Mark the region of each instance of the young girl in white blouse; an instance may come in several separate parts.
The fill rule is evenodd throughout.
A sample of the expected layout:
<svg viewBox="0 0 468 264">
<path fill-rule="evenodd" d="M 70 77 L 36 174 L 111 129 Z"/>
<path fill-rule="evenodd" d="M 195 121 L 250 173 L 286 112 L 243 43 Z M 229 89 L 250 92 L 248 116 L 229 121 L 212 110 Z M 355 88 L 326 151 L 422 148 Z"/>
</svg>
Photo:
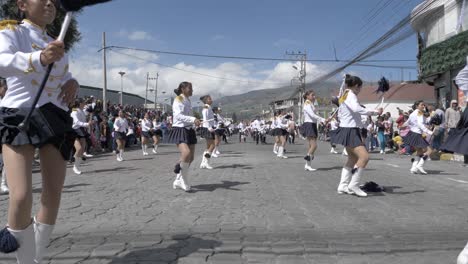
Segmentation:
<svg viewBox="0 0 468 264">
<path fill-rule="evenodd" d="M 83 154 L 86 148 L 86 137 L 89 136 L 86 130 L 88 128 L 93 124 L 93 121 L 86 122 L 86 115 L 83 109 L 85 105 L 85 101 L 81 98 L 77 98 L 74 103 L 72 113 L 70 114 L 73 119 L 73 126 L 72 126 L 76 133 L 76 137 L 74 145 L 75 147 L 74 164 L 73 169 L 74 173 L 79 175 L 82 173 L 80 169 L 80 165 L 82 160 Z"/>
<path fill-rule="evenodd" d="M 161 127 L 162 127 L 162 123 L 160 118 L 156 117 L 155 117 L 152 122 L 152 128 L 151 133 L 153 140 L 153 150 L 152 150 L 154 154 L 157 154 L 158 149 L 160 140 L 163 135 Z"/>
<path fill-rule="evenodd" d="M 426 106 L 423 100 L 419 100 L 414 103 L 413 107 L 413 111 L 403 126 L 408 126 L 410 130 L 407 135 L 403 138 L 403 142 L 407 145 L 411 146 L 415 148 L 417 153 L 417 158 L 412 160 L 412 166 L 410 172 L 414 174 L 416 173 L 427 174 L 423 167 L 425 162 L 431 154 L 432 150 L 426 138 L 432 135 L 433 132 L 427 128 L 426 123 L 426 119 L 424 115 L 426 111 Z"/>
<path fill-rule="evenodd" d="M 123 156 L 127 137 L 127 130 L 129 129 L 129 125 L 124 112 L 123 110 L 120 110 L 117 117 L 114 122 L 114 137 L 116 138 L 117 146 L 118 153 L 116 153 L 116 160 L 120 162 L 124 160 Z"/>
<path fill-rule="evenodd" d="M 324 123 L 326 120 L 315 113 L 315 109 L 314 104 L 315 100 L 316 100 L 314 91 L 310 90 L 305 92 L 303 96 L 305 100 L 303 109 L 304 121 L 302 128 L 302 135 L 307 139 L 308 145 L 307 155 L 303 158 L 307 161 L 304 168 L 307 171 L 314 171 L 317 169 L 312 168 L 310 163 L 314 158 L 314 154 L 317 148 L 317 138 L 318 134 L 317 127 L 317 123 Z"/>
<path fill-rule="evenodd" d="M 189 182 L 189 168 L 194 159 L 195 147 L 197 140 L 194 126 L 200 126 L 200 120 L 194 117 L 190 99 L 189 98 L 193 93 L 192 83 L 188 82 L 182 82 L 177 89 L 174 90 L 177 96 L 174 101 L 173 106 L 173 121 L 172 128 L 169 133 L 166 140 L 169 143 L 176 144 L 180 152 L 180 159 L 174 171 L 176 173 L 176 177 L 173 183 L 173 188 L 175 189 L 179 188 L 185 191 L 190 191 L 191 188 Z"/>
<path fill-rule="evenodd" d="M 144 117 L 141 121 L 140 124 L 142 133 L 141 134 L 141 144 L 142 148 L 143 156 L 145 156 L 149 155 L 147 151 L 147 147 L 149 140 L 151 137 L 152 122 L 151 121 L 149 118 L 149 114 L 147 113 L 145 113 Z"/>
<path fill-rule="evenodd" d="M 202 118 L 201 137 L 206 140 L 206 149 L 203 154 L 201 163 L 199 168 L 206 169 L 213 169 L 210 163 L 211 156 L 215 148 L 215 137 L 216 123 L 214 119 L 214 114 L 211 106 L 213 102 L 210 95 L 206 95 L 199 98 L 204 104 L 202 112 Z"/>
<path fill-rule="evenodd" d="M 0 21 L 0 76 L 6 77 L 8 89 L 0 105 L 0 136 L 5 167 L 10 188 L 7 228 L 0 232 L 1 241 L 9 240 L 11 246 L 13 240 L 20 247 L 0 248 L 2 252 L 16 251 L 17 263 L 40 263 L 45 252 L 57 218 L 66 171 L 66 162 L 69 158 L 74 140 L 74 132 L 72 128 L 72 119 L 68 111 L 68 104 L 72 103 L 79 87 L 78 82 L 72 78 L 69 68 L 64 43 L 55 40 L 47 34 L 46 26 L 52 23 L 56 16 L 55 1 L 18 0 L 17 5 L 23 19 L 22 21 Z M 39 148 L 42 179 L 42 189 L 39 210 L 35 216 L 31 219 L 33 197 L 32 192 L 32 166 L 35 148 Z M 31 105 L 48 66 L 55 63 L 43 93 L 36 105 Z M 34 110 L 29 126 L 24 129 L 18 129 L 19 124 L 27 114 L 30 108 Z"/>
<path fill-rule="evenodd" d="M 340 182 L 337 191 L 340 194 L 354 194 L 361 197 L 368 196 L 365 192 L 360 189 L 359 184 L 362 174 L 369 160 L 369 156 L 362 140 L 360 130 L 363 126 L 361 115 L 376 115 L 382 113 L 382 109 L 377 110 L 368 110 L 359 104 L 357 96 L 361 90 L 363 82 L 359 77 L 347 75 L 345 82 L 347 87 L 340 99 L 340 105 L 338 111 L 338 118 L 340 121 L 340 127 L 331 132 L 331 143 L 340 144 L 344 146 L 348 154 L 348 158 L 346 163 L 342 170 Z"/>
</svg>

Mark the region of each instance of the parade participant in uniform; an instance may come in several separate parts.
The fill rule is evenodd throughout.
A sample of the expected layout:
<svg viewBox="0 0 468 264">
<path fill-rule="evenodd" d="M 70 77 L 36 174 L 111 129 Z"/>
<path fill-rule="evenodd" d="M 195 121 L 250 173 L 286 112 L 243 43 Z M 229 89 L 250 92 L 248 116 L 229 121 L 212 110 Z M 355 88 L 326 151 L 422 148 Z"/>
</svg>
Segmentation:
<svg viewBox="0 0 468 264">
<path fill-rule="evenodd" d="M 74 164 L 73 169 L 74 173 L 79 175 L 82 173 L 80 169 L 80 165 L 82 161 L 83 155 L 86 148 L 86 137 L 89 136 L 86 129 L 90 127 L 93 123 L 93 121 L 86 122 L 86 115 L 83 109 L 85 105 L 85 101 L 81 98 L 77 98 L 74 103 L 72 107 L 73 109 L 71 114 L 70 114 L 73 119 L 73 123 L 72 127 L 76 133 L 76 137 L 74 145 L 75 149 L 74 160 Z"/>
<path fill-rule="evenodd" d="M 261 124 L 258 117 L 256 117 L 252 123 L 251 121 L 251 125 L 252 131 L 254 135 L 254 139 L 257 145 L 259 144 L 260 140 L 260 136 Z"/>
<path fill-rule="evenodd" d="M 17 263 L 41 263 L 44 253 L 57 218 L 66 171 L 66 163 L 73 147 L 74 135 L 71 118 L 67 107 L 75 98 L 79 85 L 72 77 L 68 69 L 68 62 L 63 41 L 56 41 L 48 35 L 45 29 L 47 25 L 52 23 L 56 15 L 55 1 L 17 0 L 17 6 L 23 18 L 22 22 L 14 21 L 0 21 L 0 76 L 5 77 L 9 88 L 0 104 L 0 135 L 4 160 L 10 189 L 7 228 L 1 232 L 2 240 L 16 241 L 20 246 L 16 250 Z M 31 219 L 32 203 L 32 166 L 35 148 L 39 148 L 42 179 L 42 190 L 39 210 L 33 220 Z M 36 105 L 31 105 L 47 68 L 51 63 L 55 63 L 43 93 Z M 17 127 L 32 106 L 34 110 L 29 124 L 23 131 Z M 15 250 L 15 248 L 0 248 L 2 252 Z"/>
<path fill-rule="evenodd" d="M 348 154 L 348 158 L 346 163 L 342 170 L 341 179 L 337 191 L 340 194 L 346 193 L 353 194 L 362 197 L 368 196 L 365 192 L 360 189 L 359 184 L 363 171 L 369 160 L 369 156 L 361 137 L 360 129 L 363 125 L 361 115 L 373 115 L 382 113 L 382 108 L 378 111 L 372 110 L 368 110 L 359 104 L 357 96 L 361 90 L 362 85 L 362 81 L 359 77 L 355 76 L 346 75 L 345 82 L 347 87 L 340 99 L 340 105 L 338 111 L 338 118 L 340 122 L 340 128 L 331 132 L 331 142 L 337 144 L 343 145 L 346 149 Z"/>
<path fill-rule="evenodd" d="M 155 117 L 153 120 L 152 125 L 152 129 L 153 147 L 153 153 L 155 154 L 159 153 L 157 152 L 159 145 L 159 143 L 163 134 L 162 127 L 162 122 L 160 122 L 159 118 Z"/>
<path fill-rule="evenodd" d="M 418 157 L 416 159 L 412 158 L 412 166 L 410 172 L 414 174 L 416 173 L 427 174 L 423 167 L 425 162 L 431 154 L 432 150 L 424 136 L 428 137 L 432 135 L 432 131 L 426 127 L 426 119 L 424 115 L 426 107 L 424 101 L 420 100 L 414 103 L 413 108 L 413 112 L 403 126 L 408 126 L 410 130 L 407 135 L 403 137 L 403 141 L 405 144 L 416 148 L 417 155 Z"/>
<path fill-rule="evenodd" d="M 458 89 L 460 89 L 464 94 L 467 103 L 465 109 L 459 122 L 456 127 L 450 131 L 449 136 L 446 141 L 442 146 L 441 149 L 446 150 L 464 155 L 464 159 L 465 167 L 468 162 L 468 98 L 468 64 L 458 73 L 455 79 L 455 83 Z M 459 255 L 457 260 L 457 264 L 468 264 L 468 243 Z M 466 61 L 468 62 L 468 56 Z"/>
<path fill-rule="evenodd" d="M 283 115 L 281 110 L 279 114 L 276 118 L 276 131 L 275 136 L 279 136 L 278 152 L 277 157 L 285 159 L 289 157 L 284 155 L 284 149 L 287 139 L 288 132 L 287 131 L 289 119 L 287 115 Z"/>
<path fill-rule="evenodd" d="M 150 119 L 149 118 L 149 114 L 147 113 L 146 112 L 143 119 L 142 119 L 140 124 L 141 128 L 141 144 L 142 148 L 143 156 L 145 156 L 149 155 L 147 151 L 147 147 L 149 140 L 151 137 L 151 129 L 152 123 Z"/>
<path fill-rule="evenodd" d="M 278 155 L 278 152 L 280 144 L 281 144 L 280 141 L 281 128 L 279 128 L 277 122 L 277 118 L 281 113 L 281 111 L 276 111 L 278 112 L 275 112 L 274 116 L 271 122 L 270 131 L 270 135 L 274 137 L 274 141 L 273 152 L 275 155 Z"/>
<path fill-rule="evenodd" d="M 210 164 L 211 155 L 215 148 L 215 133 L 216 123 L 214 119 L 214 114 L 212 110 L 211 106 L 213 102 L 210 95 L 206 95 L 199 98 L 204 104 L 202 112 L 202 118 L 201 137 L 206 140 L 206 149 L 202 156 L 202 161 L 199 168 L 206 169 L 212 169 L 212 166 Z"/>
<path fill-rule="evenodd" d="M 213 107 L 214 117 L 214 119 L 217 125 L 215 131 L 215 148 L 212 154 L 212 157 L 217 157 L 221 154 L 219 150 L 219 146 L 223 136 L 225 133 L 225 128 L 224 130 L 225 125 L 225 121 L 223 117 L 221 115 L 221 108 L 217 107 Z"/>
<path fill-rule="evenodd" d="M 7 194 L 10 192 L 9 191 L 6 180 L 6 172 L 4 168 L 3 161 L 3 157 L 1 153 L 0 154 L 0 163 L 1 173 L 0 190 L 0 194 Z M 7 86 L 6 81 L 4 78 L 0 77 L 0 103 L 1 101 L 1 100 L 4 96 L 7 90 Z"/>
<path fill-rule="evenodd" d="M 312 168 L 310 164 L 314 158 L 314 154 L 317 148 L 317 138 L 318 134 L 317 129 L 317 123 L 324 123 L 326 120 L 315 113 L 314 103 L 316 99 L 314 91 L 310 90 L 304 93 L 304 100 L 305 100 L 303 109 L 304 121 L 302 128 L 302 135 L 307 139 L 308 145 L 308 150 L 306 156 L 303 158 L 307 161 L 304 168 L 306 171 L 314 171 L 317 169 Z"/>
<path fill-rule="evenodd" d="M 329 123 L 330 127 L 329 133 L 330 133 L 335 130 L 338 129 L 339 125 L 339 124 L 335 116 L 332 116 Z M 336 145 L 331 142 L 330 141 L 331 148 L 330 153 L 334 154 L 338 154 L 338 152 L 336 150 Z"/>
<path fill-rule="evenodd" d="M 129 124 L 125 116 L 124 110 L 120 110 L 118 113 L 118 117 L 115 119 L 114 124 L 114 136 L 116 140 L 117 146 L 117 150 L 116 157 L 117 161 L 121 161 L 120 162 L 124 160 L 123 156 L 126 142 L 127 138 L 127 132 L 129 129 Z"/>
<path fill-rule="evenodd" d="M 172 127 L 166 140 L 167 142 L 176 144 L 180 152 L 180 163 L 176 164 L 176 167 L 174 171 L 177 175 L 175 180 L 173 183 L 173 188 L 175 189 L 179 188 L 185 191 L 190 191 L 190 187 L 188 173 L 189 168 L 194 159 L 195 147 L 197 142 L 196 133 L 192 126 L 200 126 L 200 120 L 194 117 L 190 99 L 189 98 L 193 93 L 192 83 L 188 82 L 182 82 L 177 89 L 174 90 L 177 96 L 173 104 L 173 122 Z"/>
</svg>

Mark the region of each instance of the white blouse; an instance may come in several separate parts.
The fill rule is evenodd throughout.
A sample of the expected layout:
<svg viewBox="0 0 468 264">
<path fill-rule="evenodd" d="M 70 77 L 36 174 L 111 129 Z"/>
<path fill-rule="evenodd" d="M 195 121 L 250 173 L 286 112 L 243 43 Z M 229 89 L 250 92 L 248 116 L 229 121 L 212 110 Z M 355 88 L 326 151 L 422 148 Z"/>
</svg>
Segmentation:
<svg viewBox="0 0 468 264">
<path fill-rule="evenodd" d="M 340 127 L 355 128 L 363 128 L 364 126 L 361 115 L 373 115 L 379 113 L 375 110 L 369 110 L 361 106 L 358 101 L 356 94 L 351 90 L 345 90 L 346 96 L 345 102 L 341 103 L 338 111 L 338 115 L 340 123 Z"/>
<path fill-rule="evenodd" d="M 146 132 L 150 131 L 152 125 L 151 121 L 147 119 L 143 119 L 142 121 L 141 119 L 141 127 L 142 131 Z"/>
<path fill-rule="evenodd" d="M 86 122 L 86 115 L 84 111 L 82 109 L 78 108 L 73 110 L 70 115 L 73 119 L 73 123 L 72 128 L 74 129 L 78 129 L 84 127 L 84 128 L 88 128 L 90 123 Z"/>
<path fill-rule="evenodd" d="M 420 109 L 417 109 L 411 113 L 407 121 L 406 121 L 404 126 L 409 126 L 411 131 L 415 133 L 422 134 L 423 132 L 427 134 L 432 135 L 432 131 L 427 128 L 425 124 L 426 124 L 426 118 L 425 118 L 423 113 L 418 110 Z"/>
<path fill-rule="evenodd" d="M 203 117 L 202 127 L 207 128 L 212 128 L 216 127 L 216 123 L 214 119 L 214 114 L 210 105 L 206 104 L 205 104 L 203 109 L 202 112 L 202 119 Z"/>
<path fill-rule="evenodd" d="M 182 94 L 178 96 L 177 96 L 173 103 L 173 127 L 185 127 L 187 128 L 192 127 L 196 118 L 192 116 L 193 114 L 192 106 L 191 105 L 191 101 Z"/>
<path fill-rule="evenodd" d="M 129 126 L 127 119 L 118 117 L 115 121 L 114 124 L 114 130 L 117 132 L 126 132 L 128 130 Z"/>
<path fill-rule="evenodd" d="M 47 32 L 27 19 L 17 25 L 13 24 L 0 27 L 0 76 L 6 77 L 8 89 L 3 100 L 0 104 L 0 107 L 16 108 L 23 107 L 30 107 L 42 80 L 47 67 L 42 65 L 40 61 L 40 54 L 46 47 L 54 39 L 47 35 Z M 69 80 L 73 78 L 69 70 L 68 58 L 66 55 L 60 60 L 55 63 L 45 87 L 44 91 L 35 107 L 40 107 L 48 103 L 52 103 L 68 112 L 68 105 L 57 98 L 61 91 L 61 87 Z"/>
<path fill-rule="evenodd" d="M 304 104 L 303 110 L 304 118 L 304 123 L 316 123 L 325 122 L 325 119 L 321 117 L 315 113 L 315 107 L 311 101 L 307 100 L 306 100 Z"/>
</svg>

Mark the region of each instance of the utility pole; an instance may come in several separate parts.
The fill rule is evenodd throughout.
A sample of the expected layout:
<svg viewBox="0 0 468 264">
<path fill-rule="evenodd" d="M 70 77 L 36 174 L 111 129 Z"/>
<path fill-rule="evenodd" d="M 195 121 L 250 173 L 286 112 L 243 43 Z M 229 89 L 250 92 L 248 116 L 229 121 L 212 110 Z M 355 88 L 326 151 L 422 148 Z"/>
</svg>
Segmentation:
<svg viewBox="0 0 468 264">
<path fill-rule="evenodd" d="M 298 123 L 301 124 L 302 122 L 302 109 L 304 101 L 303 98 L 303 94 L 305 93 L 306 85 L 306 68 L 307 56 L 307 52 L 305 51 L 303 52 L 299 51 L 297 52 L 286 52 L 286 55 L 289 56 L 294 59 L 299 60 L 301 64 L 300 69 L 299 76 L 300 84 L 298 96 L 299 96 L 298 101 L 298 119 L 299 119 Z M 293 66 L 294 69 L 299 70 L 296 66 Z"/>
<path fill-rule="evenodd" d="M 158 87 L 158 83 L 159 73 L 156 74 L 155 91 L 155 99 L 154 108 L 156 111 L 157 105 L 157 97 Z"/>
<path fill-rule="evenodd" d="M 120 100 L 120 105 L 123 106 L 123 76 L 127 73 L 123 71 L 121 71 L 117 73 L 121 76 L 121 85 Z"/>
<path fill-rule="evenodd" d="M 106 41 L 105 32 L 103 32 L 103 77 L 104 81 L 103 90 L 103 111 L 106 112 L 107 112 L 107 79 L 106 60 Z"/>
<path fill-rule="evenodd" d="M 144 108 L 146 111 L 147 107 L 147 101 L 148 93 L 149 79 L 148 81 L 149 77 L 149 73 L 148 71 L 146 78 L 146 86 L 145 99 Z"/>
</svg>

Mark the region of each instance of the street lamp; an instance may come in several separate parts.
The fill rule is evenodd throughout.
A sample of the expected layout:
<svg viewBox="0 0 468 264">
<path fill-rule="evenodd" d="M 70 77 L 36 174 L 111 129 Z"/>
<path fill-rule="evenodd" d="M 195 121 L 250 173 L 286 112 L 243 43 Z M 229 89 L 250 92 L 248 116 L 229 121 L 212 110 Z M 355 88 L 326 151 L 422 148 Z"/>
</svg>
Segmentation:
<svg viewBox="0 0 468 264">
<path fill-rule="evenodd" d="M 121 71 L 117 73 L 120 74 L 121 78 L 121 85 L 120 100 L 120 105 L 123 105 L 123 77 L 126 73 L 124 71 Z"/>
</svg>

